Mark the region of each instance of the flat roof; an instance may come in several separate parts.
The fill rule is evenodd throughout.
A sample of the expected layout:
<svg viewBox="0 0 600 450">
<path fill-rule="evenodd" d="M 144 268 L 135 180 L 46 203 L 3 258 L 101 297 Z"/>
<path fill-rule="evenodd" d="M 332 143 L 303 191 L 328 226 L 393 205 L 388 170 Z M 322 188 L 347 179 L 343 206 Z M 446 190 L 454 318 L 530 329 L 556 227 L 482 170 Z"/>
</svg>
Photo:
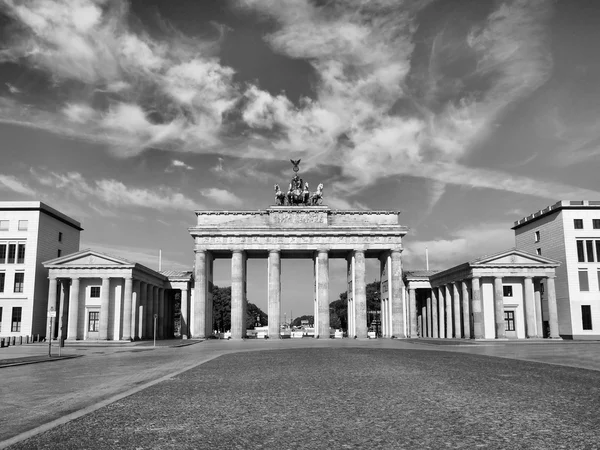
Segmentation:
<svg viewBox="0 0 600 450">
<path fill-rule="evenodd" d="M 40 211 L 56 219 L 81 231 L 83 230 L 80 223 L 74 219 L 42 202 L 38 201 L 0 201 L 0 211 Z"/>
<path fill-rule="evenodd" d="M 561 200 L 556 203 L 514 222 L 514 226 L 510 228 L 514 230 L 534 221 L 546 216 L 552 213 L 556 213 L 564 209 L 571 209 L 575 210 L 580 209 L 600 209 L 600 200 Z"/>
</svg>

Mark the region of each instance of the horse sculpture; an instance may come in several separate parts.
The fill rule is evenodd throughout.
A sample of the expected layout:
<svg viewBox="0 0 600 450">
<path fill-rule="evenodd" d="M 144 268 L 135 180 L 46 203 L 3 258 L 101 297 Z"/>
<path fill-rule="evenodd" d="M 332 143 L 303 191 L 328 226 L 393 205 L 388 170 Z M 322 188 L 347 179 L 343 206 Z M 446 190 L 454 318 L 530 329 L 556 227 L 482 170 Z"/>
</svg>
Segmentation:
<svg viewBox="0 0 600 450">
<path fill-rule="evenodd" d="M 285 203 L 286 194 L 282 191 L 281 190 L 278 184 L 275 184 L 274 187 L 276 204 L 282 207 Z"/>
<path fill-rule="evenodd" d="M 323 198 L 323 192 L 324 186 L 321 182 L 317 187 L 317 191 L 313 192 L 310 196 L 310 204 L 314 206 L 322 204 Z"/>
<path fill-rule="evenodd" d="M 298 205 L 302 204 L 307 205 L 310 196 L 310 192 L 308 188 L 308 183 L 304 183 L 304 188 L 303 190 L 297 187 L 289 191 L 287 197 L 289 205 Z"/>
</svg>

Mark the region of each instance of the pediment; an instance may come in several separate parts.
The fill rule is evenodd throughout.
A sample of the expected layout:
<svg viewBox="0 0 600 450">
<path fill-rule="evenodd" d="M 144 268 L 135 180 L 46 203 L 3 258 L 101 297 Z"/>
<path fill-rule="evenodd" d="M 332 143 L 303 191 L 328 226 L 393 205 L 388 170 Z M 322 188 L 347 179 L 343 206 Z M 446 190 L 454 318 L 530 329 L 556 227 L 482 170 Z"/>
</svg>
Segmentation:
<svg viewBox="0 0 600 450">
<path fill-rule="evenodd" d="M 88 249 L 45 262 L 44 265 L 61 266 L 129 266 L 135 264 L 131 262 L 118 257 L 101 253 L 93 250 Z"/>
<path fill-rule="evenodd" d="M 559 265 L 559 262 L 545 257 L 514 249 L 502 252 L 491 256 L 486 256 L 471 262 L 471 266 L 476 266 L 499 265 L 503 266 L 512 265 L 522 265 L 555 266 Z"/>
</svg>

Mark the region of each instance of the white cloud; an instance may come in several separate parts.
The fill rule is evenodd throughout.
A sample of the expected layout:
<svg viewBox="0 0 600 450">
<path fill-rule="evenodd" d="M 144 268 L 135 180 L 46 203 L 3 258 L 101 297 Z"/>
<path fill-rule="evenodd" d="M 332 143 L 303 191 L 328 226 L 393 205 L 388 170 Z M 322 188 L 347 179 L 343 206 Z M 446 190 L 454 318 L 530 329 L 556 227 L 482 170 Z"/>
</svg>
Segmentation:
<svg viewBox="0 0 600 450">
<path fill-rule="evenodd" d="M 12 94 L 20 94 L 22 91 L 18 88 L 12 84 L 7 82 L 7 83 L 4 84 L 7 86 L 8 91 Z"/>
<path fill-rule="evenodd" d="M 210 188 L 201 190 L 201 194 L 205 197 L 220 205 L 226 205 L 239 206 L 244 202 L 234 194 L 229 191 L 223 189 L 215 188 Z"/>
<path fill-rule="evenodd" d="M 36 192 L 27 185 L 15 177 L 10 175 L 0 175 L 0 187 L 4 187 L 4 188 L 17 193 L 31 196 L 35 196 Z"/>
<path fill-rule="evenodd" d="M 171 163 L 167 169 L 168 170 L 173 170 L 173 168 L 180 168 L 186 170 L 191 170 L 195 169 L 191 166 L 180 160 L 175 159 L 171 161 Z"/>
<path fill-rule="evenodd" d="M 198 209 L 203 209 L 201 205 L 185 195 L 166 186 L 155 186 L 151 189 L 131 186 L 114 179 L 104 179 L 88 181 L 79 172 L 70 172 L 63 174 L 52 172 L 41 173 L 36 177 L 42 185 L 54 187 L 59 190 L 66 196 L 72 196 L 79 200 L 92 199 L 98 200 L 110 207 L 141 207 L 160 210 L 169 209 L 192 211 Z"/>
</svg>

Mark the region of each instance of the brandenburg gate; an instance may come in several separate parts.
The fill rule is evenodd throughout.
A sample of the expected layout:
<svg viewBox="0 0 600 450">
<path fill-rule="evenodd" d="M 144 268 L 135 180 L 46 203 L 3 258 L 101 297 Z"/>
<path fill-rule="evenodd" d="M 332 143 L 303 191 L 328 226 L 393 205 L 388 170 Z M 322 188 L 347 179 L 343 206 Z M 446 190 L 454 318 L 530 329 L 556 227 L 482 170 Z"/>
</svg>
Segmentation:
<svg viewBox="0 0 600 450">
<path fill-rule="evenodd" d="M 191 330 L 182 330 L 182 334 L 202 338 L 212 335 L 212 289 L 213 263 L 216 258 L 231 258 L 231 339 L 243 339 L 246 333 L 246 267 L 248 258 L 268 258 L 268 330 L 271 338 L 280 336 L 281 297 L 281 258 L 312 258 L 314 270 L 314 309 L 315 337 L 329 338 L 329 259 L 334 258 L 346 258 L 348 278 L 348 337 L 367 338 L 367 316 L 365 258 L 376 258 L 380 260 L 381 276 L 381 316 L 383 337 L 406 337 L 406 312 L 401 257 L 403 236 L 407 233 L 407 228 L 399 224 L 399 211 L 371 211 L 333 210 L 326 206 L 318 204 L 322 196 L 322 184 L 317 192 L 304 196 L 302 189 L 307 193 L 307 184 L 303 186 L 295 174 L 287 195 L 287 202 L 276 184 L 276 198 L 279 204 L 263 210 L 243 211 L 196 211 L 197 225 L 188 229 L 195 242 L 195 279 L 192 318 L 185 317 L 189 306 L 182 304 L 182 323 L 190 323 Z M 305 198 L 296 203 L 295 196 Z"/>
</svg>

